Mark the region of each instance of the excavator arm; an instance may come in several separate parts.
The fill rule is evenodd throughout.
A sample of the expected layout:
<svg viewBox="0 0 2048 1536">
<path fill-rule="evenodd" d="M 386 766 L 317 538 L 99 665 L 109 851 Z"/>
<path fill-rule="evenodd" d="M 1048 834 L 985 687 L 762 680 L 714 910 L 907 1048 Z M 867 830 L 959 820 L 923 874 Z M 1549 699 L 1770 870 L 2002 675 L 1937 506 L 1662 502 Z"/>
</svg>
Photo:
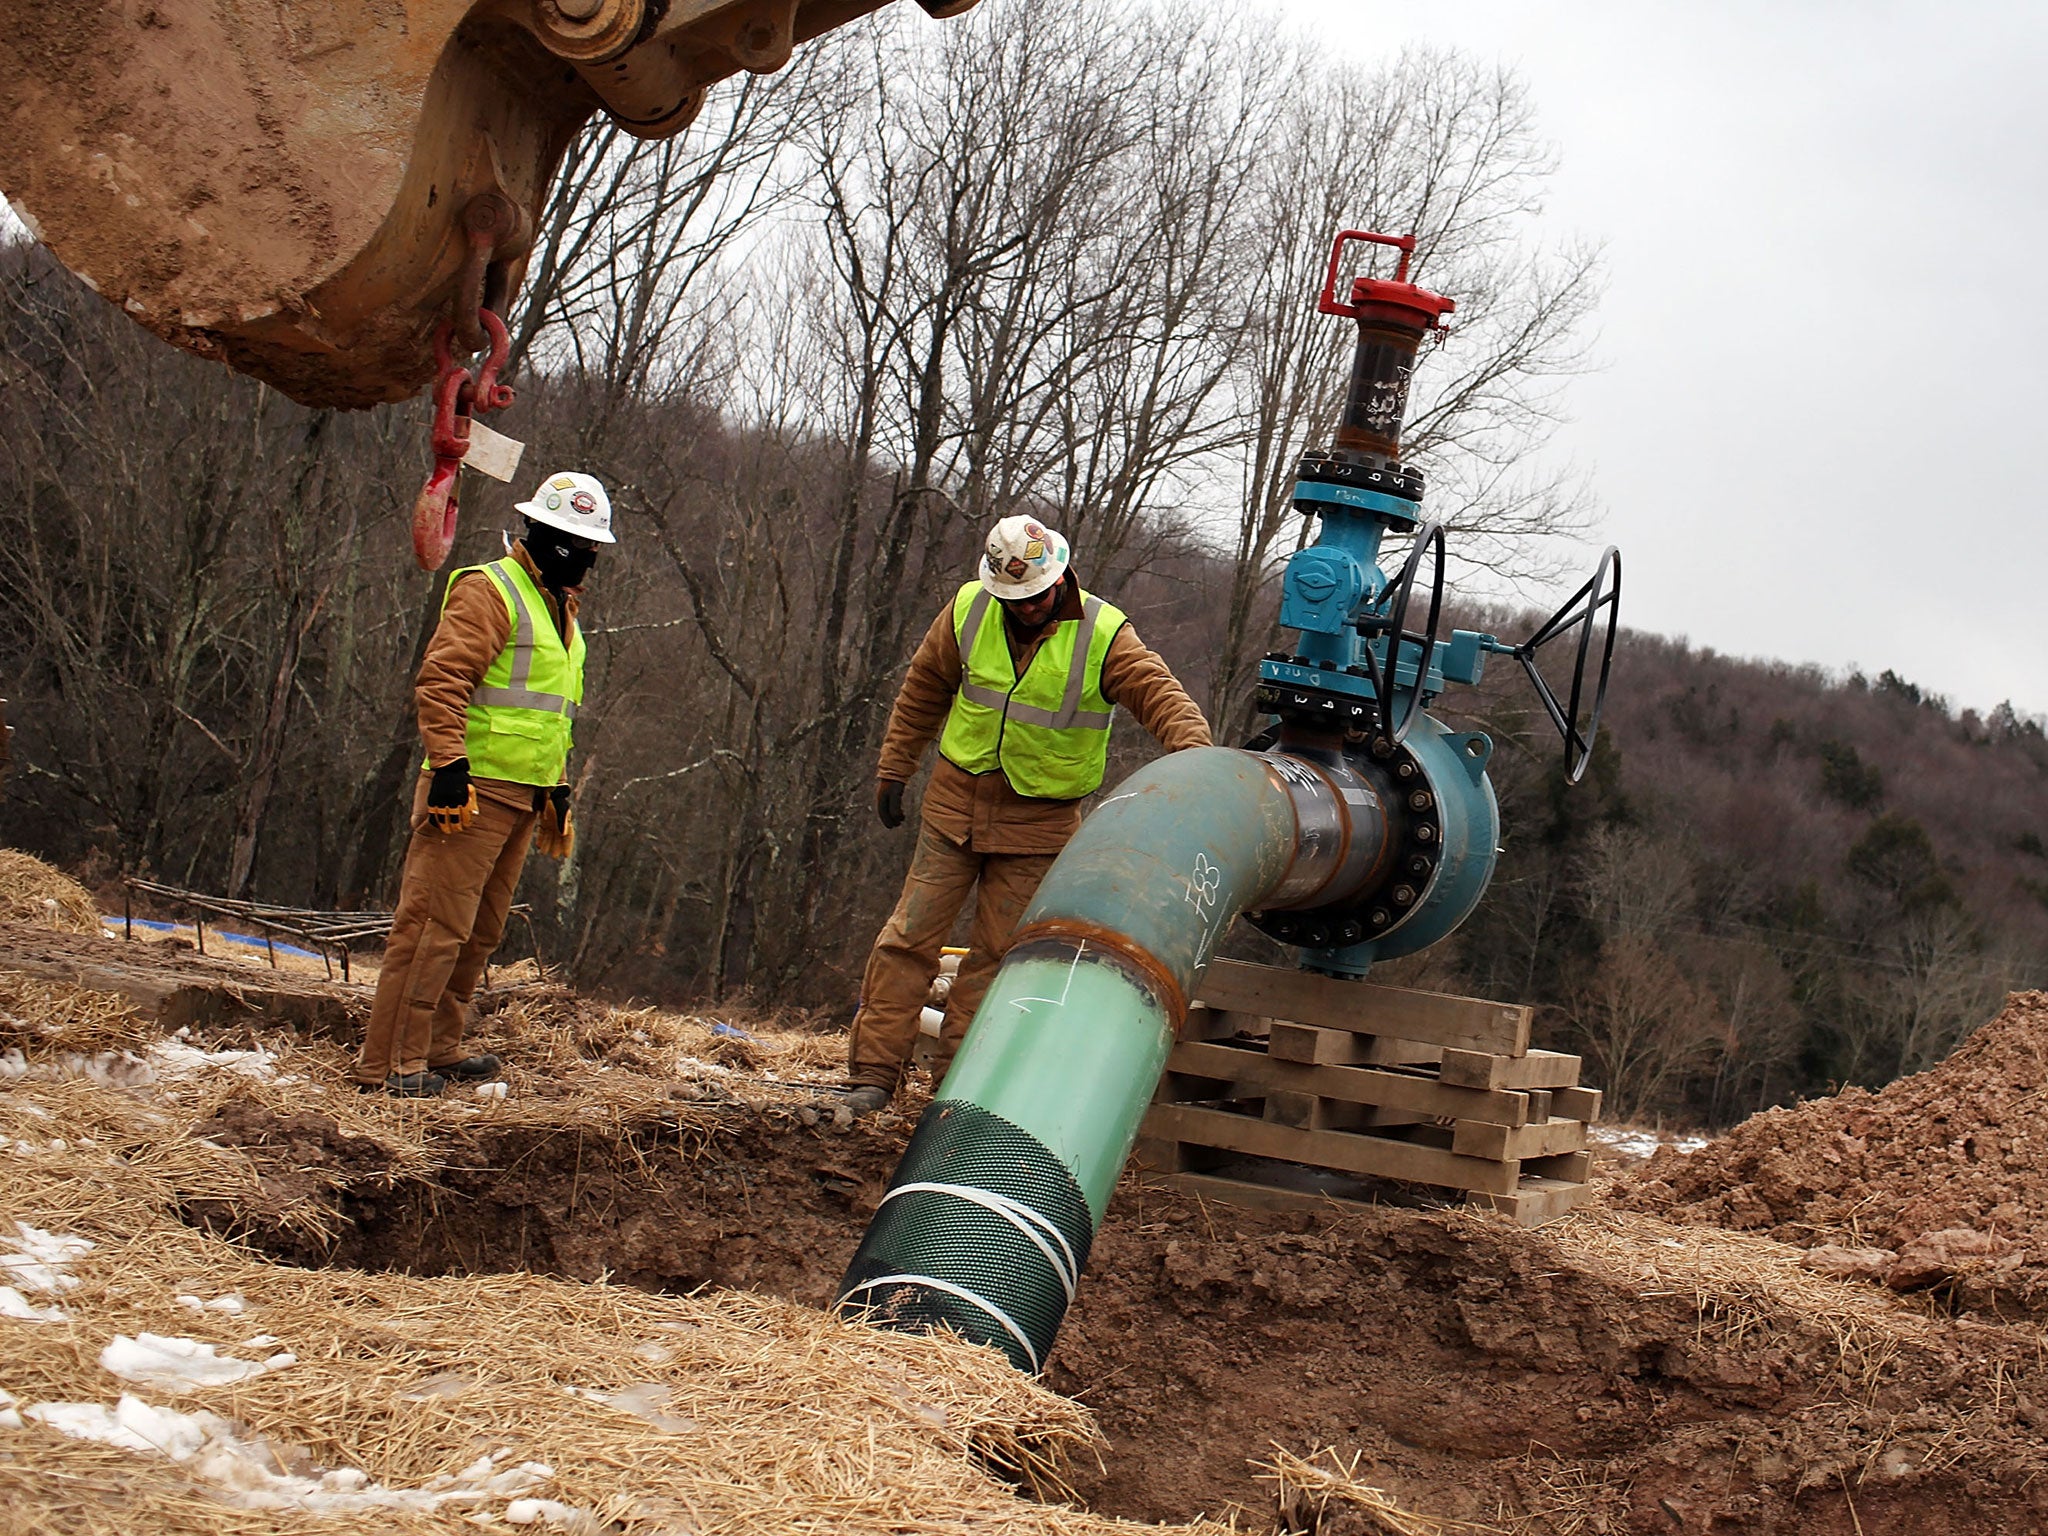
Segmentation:
<svg viewBox="0 0 2048 1536">
<path fill-rule="evenodd" d="M 435 373 L 435 330 L 446 319 L 469 351 L 485 347 L 478 310 L 502 310 L 520 283 L 549 186 L 575 133 L 600 110 L 636 136 L 665 138 L 693 120 L 711 84 L 740 71 L 775 72 L 796 46 L 891 0 L 105 0 L 79 5 L 0 0 L 0 188 L 24 223 L 84 280 L 161 338 L 265 381 L 306 405 L 360 407 L 412 397 Z M 934 16 L 964 12 L 975 0 L 918 0 Z"/>
</svg>

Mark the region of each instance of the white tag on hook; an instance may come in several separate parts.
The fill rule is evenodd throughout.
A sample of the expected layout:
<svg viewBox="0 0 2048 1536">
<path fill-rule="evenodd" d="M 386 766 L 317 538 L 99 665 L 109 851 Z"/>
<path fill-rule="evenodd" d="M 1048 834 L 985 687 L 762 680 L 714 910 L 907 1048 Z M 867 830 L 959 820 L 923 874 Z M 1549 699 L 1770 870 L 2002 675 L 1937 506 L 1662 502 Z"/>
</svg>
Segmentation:
<svg viewBox="0 0 2048 1536">
<path fill-rule="evenodd" d="M 510 483 L 514 478 L 525 447 L 524 443 L 496 432 L 480 421 L 472 420 L 469 430 L 468 448 L 463 461 L 467 466 L 501 482 Z"/>
</svg>

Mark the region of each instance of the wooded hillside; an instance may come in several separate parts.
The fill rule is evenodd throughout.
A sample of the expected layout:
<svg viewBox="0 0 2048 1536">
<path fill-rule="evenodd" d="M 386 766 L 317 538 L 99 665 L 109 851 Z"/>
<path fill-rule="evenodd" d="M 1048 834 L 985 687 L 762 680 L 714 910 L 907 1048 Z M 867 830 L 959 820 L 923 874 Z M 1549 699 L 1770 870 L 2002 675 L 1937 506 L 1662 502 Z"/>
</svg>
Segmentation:
<svg viewBox="0 0 2048 1536">
<path fill-rule="evenodd" d="M 994 517 L 1029 508 L 1074 538 L 1082 579 L 1123 606 L 1209 709 L 1222 741 L 1248 737 L 1250 676 L 1273 640 L 1274 574 L 1302 531 L 1287 499 L 1296 454 L 1327 431 L 1344 379 L 1348 329 L 1313 313 L 1330 232 L 1363 217 L 1420 236 L 1416 276 L 1459 297 L 1458 336 L 1425 356 L 1407 439 L 1458 557 L 1510 576 L 1540 575 L 1588 517 L 1575 488 L 1520 469 L 1557 417 L 1556 383 L 1580 367 L 1598 264 L 1531 233 L 1551 164 L 1518 81 L 1455 56 L 1409 55 L 1373 73 L 1334 66 L 1237 21 L 1138 9 L 1107 20 L 1070 0 L 1015 0 L 938 29 L 882 18 L 721 95 L 688 137 L 642 146 L 599 128 L 576 147 L 513 319 L 520 402 L 496 424 L 530 442 L 521 480 L 576 466 L 613 486 L 621 535 L 589 591 L 590 705 L 577 727 L 578 855 L 526 877 L 549 946 L 583 983 L 662 997 L 747 994 L 844 1013 L 910 846 L 872 820 L 873 753 L 901 667 Z M 0 678 L 18 738 L 0 821 L 6 840 L 103 879 L 126 871 L 281 902 L 350 906 L 389 899 L 418 752 L 409 687 L 443 584 L 412 567 L 405 518 L 428 458 L 425 409 L 314 413 L 151 341 L 29 244 L 0 246 Z M 1496 732 L 1507 853 L 1493 895 L 1461 936 L 1404 969 L 1445 986 L 1546 1003 L 1549 1034 L 1587 1050 L 1618 1111 L 1719 1120 L 1842 1080 L 1874 1082 L 1934 1059 L 2048 954 L 2048 754 L 2039 721 L 1957 713 L 1889 675 L 1874 682 L 1736 661 L 1629 633 L 1590 782 L 1563 794 L 1552 739 L 1516 673 L 1451 706 Z M 453 566 L 495 556 L 514 496 L 471 475 Z M 1151 751 L 1126 723 L 1111 777 Z"/>
</svg>

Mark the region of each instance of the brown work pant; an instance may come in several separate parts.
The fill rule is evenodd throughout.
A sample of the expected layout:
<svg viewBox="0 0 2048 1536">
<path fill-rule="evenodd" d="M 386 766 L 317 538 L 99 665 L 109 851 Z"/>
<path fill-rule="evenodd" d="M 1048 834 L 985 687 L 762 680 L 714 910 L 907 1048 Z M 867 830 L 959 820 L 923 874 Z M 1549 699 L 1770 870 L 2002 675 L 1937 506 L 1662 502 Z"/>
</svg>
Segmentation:
<svg viewBox="0 0 2048 1536">
<path fill-rule="evenodd" d="M 536 824 L 535 813 L 482 797 L 470 826 L 452 834 L 433 829 L 426 822 L 427 775 L 422 775 L 416 793 L 400 893 L 355 1077 L 363 1083 L 382 1084 L 388 1074 L 410 1074 L 462 1060 L 460 1045 L 473 994 L 489 957 L 498 945 Z"/>
<path fill-rule="evenodd" d="M 849 1044 L 849 1081 L 895 1091 L 909 1063 L 930 985 L 939 968 L 941 949 L 971 891 L 979 887 L 968 947 L 948 997 L 935 1075 L 942 1080 L 1006 951 L 1011 934 L 1056 855 L 983 854 L 961 847 L 923 823 L 902 894 L 870 953 Z"/>
</svg>

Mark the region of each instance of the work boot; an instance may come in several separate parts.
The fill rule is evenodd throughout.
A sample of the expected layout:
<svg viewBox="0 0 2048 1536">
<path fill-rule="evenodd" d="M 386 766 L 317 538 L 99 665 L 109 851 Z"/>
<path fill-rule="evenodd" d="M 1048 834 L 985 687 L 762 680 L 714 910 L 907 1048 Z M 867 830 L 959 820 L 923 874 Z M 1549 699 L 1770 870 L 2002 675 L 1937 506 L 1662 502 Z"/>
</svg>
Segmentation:
<svg viewBox="0 0 2048 1536">
<path fill-rule="evenodd" d="M 359 1085 L 362 1092 L 367 1093 L 381 1091 L 392 1096 L 411 1098 L 424 1098 L 440 1096 L 446 1085 L 446 1079 L 438 1072 L 424 1071 L 410 1074 L 389 1073 L 382 1085 L 366 1083 Z"/>
<path fill-rule="evenodd" d="M 893 1097 L 891 1090 L 873 1085 L 856 1085 L 849 1088 L 836 1091 L 839 1101 L 856 1117 L 877 1112 L 889 1106 Z"/>
<path fill-rule="evenodd" d="M 493 1054 L 486 1053 L 468 1057 L 452 1063 L 431 1067 L 430 1071 L 459 1082 L 482 1082 L 497 1078 L 501 1069 L 500 1060 Z"/>
</svg>

